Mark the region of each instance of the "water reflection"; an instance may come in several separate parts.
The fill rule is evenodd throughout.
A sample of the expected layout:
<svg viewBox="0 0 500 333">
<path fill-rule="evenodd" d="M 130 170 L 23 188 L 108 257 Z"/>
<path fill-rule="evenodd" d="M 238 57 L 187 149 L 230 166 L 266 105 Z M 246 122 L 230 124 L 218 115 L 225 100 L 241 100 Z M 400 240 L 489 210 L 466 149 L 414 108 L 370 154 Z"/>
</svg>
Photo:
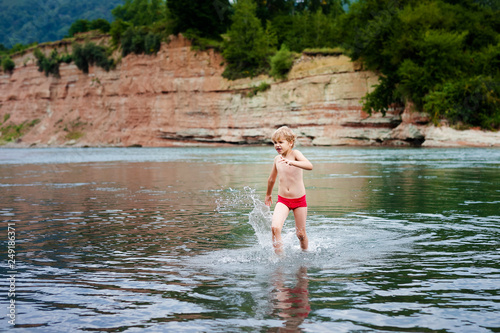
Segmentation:
<svg viewBox="0 0 500 333">
<path fill-rule="evenodd" d="M 107 331 L 196 332 L 286 332 L 315 331 L 476 332 L 498 331 L 500 327 L 498 289 L 500 281 L 500 217 L 497 206 L 500 201 L 500 153 L 493 150 L 471 150 L 456 158 L 454 150 L 389 150 L 311 149 L 307 153 L 315 163 L 315 169 L 305 180 L 311 203 L 308 225 L 310 252 L 302 253 L 296 240 L 293 219 L 286 223 L 283 231 L 287 256 L 280 261 L 273 254 L 269 227 L 270 211 L 262 202 L 272 157 L 265 148 L 234 149 L 142 150 L 92 150 L 94 157 L 84 154 L 72 157 L 71 150 L 35 150 L 54 159 L 0 165 L 0 230 L 5 235 L 7 221 L 16 224 L 19 295 L 18 331 L 49 332 Z M 0 330 L 7 328 L 6 321 L 0 313 Z M 7 287 L 3 268 L 0 287 Z M 6 263 L 6 250 L 0 252 L 0 261 Z M 113 155 L 123 159 L 110 162 Z"/>
<path fill-rule="evenodd" d="M 295 274 L 296 278 L 296 284 L 292 287 L 287 287 L 287 281 L 283 271 L 284 269 L 281 265 L 274 273 L 272 277 L 274 288 L 272 293 L 273 315 L 283 320 L 283 326 L 269 331 L 272 332 L 302 332 L 300 326 L 308 316 L 311 310 L 309 299 L 309 289 L 308 291 L 309 280 L 307 274 L 307 268 L 304 266 L 299 267 Z"/>
</svg>

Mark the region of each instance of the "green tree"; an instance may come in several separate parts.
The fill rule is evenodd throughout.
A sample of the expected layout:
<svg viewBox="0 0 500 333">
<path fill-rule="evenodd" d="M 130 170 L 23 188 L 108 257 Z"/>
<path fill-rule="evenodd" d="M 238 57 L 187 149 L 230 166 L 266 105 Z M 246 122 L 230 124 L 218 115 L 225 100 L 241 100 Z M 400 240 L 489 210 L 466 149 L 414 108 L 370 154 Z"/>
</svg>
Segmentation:
<svg viewBox="0 0 500 333">
<path fill-rule="evenodd" d="M 229 17 L 231 10 L 231 6 L 228 0 L 199 0 L 195 1 L 175 0 L 168 0 L 167 4 L 171 18 L 173 22 L 173 33 L 177 34 L 189 31 L 194 31 L 198 34 L 203 37 L 220 38 L 219 35 L 225 32 L 229 24 Z"/>
<path fill-rule="evenodd" d="M 104 33 L 108 33 L 109 32 L 111 27 L 109 22 L 107 20 L 100 18 L 101 19 L 97 19 L 90 22 L 89 27 L 90 30 L 98 30 Z"/>
<path fill-rule="evenodd" d="M 71 25 L 69 29 L 68 34 L 69 37 L 73 37 L 76 33 L 81 33 L 89 31 L 90 26 L 90 22 L 88 20 L 82 19 L 78 19 Z"/>
<path fill-rule="evenodd" d="M 306 10 L 312 12 L 316 12 L 320 10 L 325 14 L 332 14 L 336 16 L 344 12 L 344 6 L 348 5 L 351 1 L 341 0 L 303 0 L 301 1 L 296 1 L 296 7 L 298 11 L 302 11 Z"/>
<path fill-rule="evenodd" d="M 129 23 L 134 26 L 150 26 L 155 23 L 167 20 L 167 9 L 165 1 L 159 0 L 125 0 L 124 4 L 118 6 L 111 11 L 116 20 Z"/>
<path fill-rule="evenodd" d="M 272 21 L 275 17 L 280 16 L 293 16 L 296 7 L 295 4 L 296 0 L 267 0 L 265 1 L 256 1 L 257 8 L 256 9 L 256 14 L 261 21 L 264 25 L 268 20 Z"/>
<path fill-rule="evenodd" d="M 488 89 L 483 87 L 496 87 L 494 83 L 500 81 L 499 52 L 497 46 L 499 44 L 500 12 L 479 5 L 470 0 L 457 1 L 431 0 L 418 2 L 409 0 L 391 1 L 359 0 L 342 19 L 343 44 L 353 59 L 362 61 L 368 69 L 375 70 L 381 74 L 379 83 L 371 93 L 366 96 L 364 106 L 366 111 L 386 111 L 389 105 L 409 101 L 413 102 L 419 110 L 429 112 L 436 121 L 442 116 L 454 123 L 468 123 L 490 128 L 498 126 L 497 115 L 490 110 L 498 109 L 498 89 Z M 472 107 L 463 101 L 471 101 L 482 107 Z M 443 111 L 439 112 L 439 106 L 443 106 Z"/>
<path fill-rule="evenodd" d="M 111 23 L 110 34 L 112 38 L 112 43 L 116 46 L 118 46 L 121 42 L 122 37 L 126 30 L 130 27 L 132 27 L 132 25 L 120 19 L 117 19 Z"/>
<path fill-rule="evenodd" d="M 110 33 L 112 37 L 113 44 L 118 45 L 124 42 L 126 43 L 124 54 L 132 52 L 139 53 L 145 52 L 144 48 L 139 52 L 136 46 L 131 48 L 132 39 L 135 38 L 134 44 L 141 44 L 136 40 L 142 38 L 142 44 L 144 44 L 145 35 L 149 32 L 153 33 L 155 39 L 167 36 L 171 33 L 172 29 L 168 19 L 168 9 L 165 1 L 161 0 L 126 0 L 124 4 L 115 8 L 112 12 L 115 19 L 110 28 Z M 123 41 L 122 39 L 126 32 L 127 33 Z M 155 47 L 156 52 L 159 47 Z M 148 50 L 152 49 L 148 46 Z"/>
<path fill-rule="evenodd" d="M 224 43 L 223 49 L 223 54 L 227 62 L 226 68 L 223 75 L 227 78 L 234 79 L 240 77 L 257 75 L 269 68 L 269 56 L 275 52 L 276 39 L 265 32 L 259 20 L 256 15 L 256 5 L 253 0 L 238 0 L 234 7 L 234 14 L 232 18 L 233 23 L 227 33 L 227 38 Z"/>
</svg>

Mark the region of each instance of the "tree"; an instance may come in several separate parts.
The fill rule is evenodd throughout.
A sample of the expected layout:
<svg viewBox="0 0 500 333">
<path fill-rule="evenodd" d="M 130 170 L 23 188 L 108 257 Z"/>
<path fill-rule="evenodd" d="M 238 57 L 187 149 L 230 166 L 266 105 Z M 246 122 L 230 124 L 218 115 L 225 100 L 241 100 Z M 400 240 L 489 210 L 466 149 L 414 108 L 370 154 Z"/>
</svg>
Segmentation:
<svg viewBox="0 0 500 333">
<path fill-rule="evenodd" d="M 167 20 L 167 9 L 165 1 L 161 0 L 125 0 L 124 4 L 118 6 L 111 11 L 116 20 L 119 20 L 123 22 L 129 23 L 134 26 L 150 26 L 155 23 Z"/>
<path fill-rule="evenodd" d="M 367 68 L 381 73 L 379 83 L 372 92 L 365 97 L 364 106 L 365 111 L 386 111 L 390 104 L 412 101 L 418 110 L 428 112 L 437 121 L 442 117 L 446 118 L 453 124 L 464 123 L 490 129 L 500 127 L 499 103 L 500 97 L 500 46 L 499 21 L 500 12 L 478 4 L 471 0 L 430 0 L 419 2 L 412 0 L 358 0 L 351 8 L 349 13 L 343 18 L 344 46 L 354 60 L 361 60 Z"/>
<path fill-rule="evenodd" d="M 2 44 L 0 42 L 0 53 L 7 53 L 8 49 Z"/>
<path fill-rule="evenodd" d="M 73 37 L 76 33 L 80 33 L 87 32 L 93 30 L 99 30 L 104 33 L 110 32 L 110 24 L 107 20 L 103 19 L 98 19 L 90 21 L 83 19 L 77 19 L 70 27 L 68 33 L 68 37 Z"/>
<path fill-rule="evenodd" d="M 227 62 L 226 70 L 223 75 L 228 78 L 232 79 L 247 76 L 253 76 L 258 74 L 269 67 L 269 56 L 275 52 L 276 39 L 270 33 L 266 34 L 259 20 L 256 15 L 256 5 L 253 0 L 238 0 L 234 6 L 234 14 L 232 18 L 233 23 L 227 33 L 227 38 L 224 43 L 223 49 L 223 54 Z"/>
<path fill-rule="evenodd" d="M 109 32 L 111 27 L 109 22 L 107 20 L 103 19 L 99 18 L 101 19 L 97 19 L 90 22 L 89 26 L 89 30 L 98 30 L 104 33 L 108 33 Z"/>
<path fill-rule="evenodd" d="M 199 0 L 195 1 L 175 0 L 168 0 L 167 4 L 171 18 L 173 21 L 173 33 L 177 34 L 191 30 L 196 32 L 202 37 L 220 38 L 220 34 L 225 32 L 229 24 L 229 15 L 231 10 L 231 6 L 228 0 Z"/>
<path fill-rule="evenodd" d="M 81 33 L 89 31 L 90 22 L 88 20 L 82 19 L 78 19 L 71 25 L 69 29 L 68 34 L 69 37 L 73 37 L 76 33 Z"/>
</svg>

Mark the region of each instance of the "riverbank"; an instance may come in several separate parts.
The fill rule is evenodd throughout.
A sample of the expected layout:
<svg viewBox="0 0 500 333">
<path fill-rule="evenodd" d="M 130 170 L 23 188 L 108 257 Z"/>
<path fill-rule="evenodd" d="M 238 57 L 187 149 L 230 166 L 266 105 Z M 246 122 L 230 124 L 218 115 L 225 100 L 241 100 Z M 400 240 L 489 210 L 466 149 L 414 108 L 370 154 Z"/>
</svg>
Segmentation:
<svg viewBox="0 0 500 333">
<path fill-rule="evenodd" d="M 73 63 L 60 65 L 60 78 L 48 77 L 38 71 L 33 54 L 29 51 L 14 59 L 17 67 L 12 74 L 0 76 L 0 128 L 4 134 L 0 139 L 8 147 L 63 147 L 67 146 L 118 147 L 138 146 L 149 147 L 199 145 L 266 144 L 275 128 L 285 124 L 296 129 L 301 144 L 309 146 L 477 146 L 481 147 L 500 146 L 500 133 L 475 130 L 458 131 L 443 125 L 438 127 L 430 124 L 427 116 L 404 109 L 391 109 L 384 117 L 380 114 L 369 115 L 361 109 L 361 99 L 379 79 L 375 73 L 367 71 L 344 55 L 328 56 L 303 56 L 297 60 L 286 80 L 278 81 L 266 76 L 230 81 L 223 78 L 224 58 L 214 50 L 192 51 L 189 40 L 173 36 L 169 44 L 163 44 L 157 55 L 130 55 L 120 59 L 115 70 L 107 72 L 97 67 L 91 67 L 88 75 L 79 71 Z M 69 52 L 72 45 L 55 43 L 42 49 L 47 55 L 54 47 L 61 52 Z M 107 43 L 106 37 L 98 36 L 96 43 Z M 6 137 L 7 127 L 15 136 Z"/>
</svg>

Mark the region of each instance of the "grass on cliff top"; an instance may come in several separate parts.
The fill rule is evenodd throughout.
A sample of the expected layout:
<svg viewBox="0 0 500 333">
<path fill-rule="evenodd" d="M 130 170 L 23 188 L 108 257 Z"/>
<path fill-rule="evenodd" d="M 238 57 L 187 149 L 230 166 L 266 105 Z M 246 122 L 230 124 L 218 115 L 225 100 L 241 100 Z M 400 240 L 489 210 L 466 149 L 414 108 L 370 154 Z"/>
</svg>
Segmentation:
<svg viewBox="0 0 500 333">
<path fill-rule="evenodd" d="M 312 56 L 338 56 L 344 54 L 345 54 L 345 50 L 343 48 L 339 47 L 334 47 L 336 48 L 307 48 L 302 51 L 302 54 Z"/>
</svg>

